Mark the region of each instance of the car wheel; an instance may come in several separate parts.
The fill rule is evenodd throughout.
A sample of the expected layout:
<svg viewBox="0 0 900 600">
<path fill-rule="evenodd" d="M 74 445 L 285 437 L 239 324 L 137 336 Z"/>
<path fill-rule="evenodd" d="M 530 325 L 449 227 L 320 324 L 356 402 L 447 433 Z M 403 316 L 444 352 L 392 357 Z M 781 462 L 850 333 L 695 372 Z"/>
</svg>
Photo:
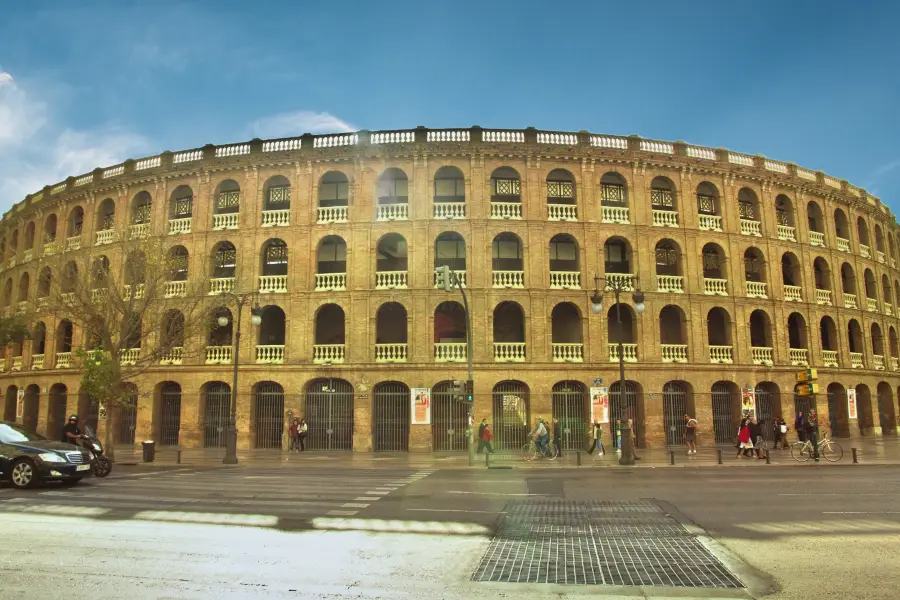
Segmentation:
<svg viewBox="0 0 900 600">
<path fill-rule="evenodd" d="M 34 486 L 38 478 L 36 467 L 29 459 L 22 458 L 14 462 L 10 471 L 10 481 L 15 488 L 24 489 Z"/>
</svg>

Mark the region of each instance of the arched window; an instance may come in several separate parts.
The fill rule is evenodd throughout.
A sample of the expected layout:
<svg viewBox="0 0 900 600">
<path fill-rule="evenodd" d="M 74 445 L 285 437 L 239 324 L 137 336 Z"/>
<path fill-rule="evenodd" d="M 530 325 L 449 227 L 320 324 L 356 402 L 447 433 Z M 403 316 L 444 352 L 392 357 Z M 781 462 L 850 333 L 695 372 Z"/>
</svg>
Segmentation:
<svg viewBox="0 0 900 600">
<path fill-rule="evenodd" d="M 313 362 L 319 364 L 343 363 L 345 359 L 346 339 L 346 318 L 343 308 L 336 304 L 325 304 L 317 311 L 315 319 L 315 344 L 313 348 Z"/>
<path fill-rule="evenodd" d="M 499 304 L 495 307 L 493 316 L 494 356 L 495 362 L 524 362 L 526 357 L 525 336 L 525 320 L 524 313 L 520 305 L 516 302 L 506 301 Z"/>
<path fill-rule="evenodd" d="M 627 192 L 627 182 L 621 174 L 614 172 L 607 172 L 601 177 L 600 188 L 602 221 L 606 223 L 629 224 L 630 220 Z"/>
<path fill-rule="evenodd" d="M 548 220 L 555 221 L 577 221 L 577 214 L 574 178 L 570 172 L 564 169 L 555 169 L 549 173 L 546 182 L 547 188 Z"/>
<path fill-rule="evenodd" d="M 465 181 L 462 171 L 453 166 L 444 166 L 437 170 L 434 177 L 434 217 L 440 219 L 462 219 L 466 217 Z"/>
<path fill-rule="evenodd" d="M 563 302 L 554 306 L 551 316 L 551 337 L 553 358 L 554 362 L 583 362 L 583 342 L 582 319 L 577 307 L 569 302 Z"/>
<path fill-rule="evenodd" d="M 569 234 L 557 234 L 550 240 L 549 251 L 550 289 L 580 289 L 580 271 L 578 242 Z"/>
<path fill-rule="evenodd" d="M 698 185 L 696 194 L 697 200 L 697 208 L 699 216 L 699 229 L 710 231 L 722 231 L 722 227 L 721 210 L 718 190 L 712 183 L 704 181 Z"/>
<path fill-rule="evenodd" d="M 387 302 L 379 307 L 376 316 L 376 329 L 375 358 L 377 363 L 407 362 L 408 332 L 408 318 L 406 309 L 402 304 L 395 302 Z"/>
<path fill-rule="evenodd" d="M 741 224 L 741 233 L 745 235 L 761 236 L 761 212 L 758 198 L 755 192 L 749 188 L 740 188 L 738 195 L 739 209 L 739 213 Z"/>
<path fill-rule="evenodd" d="M 179 185 L 172 193 L 169 200 L 168 231 L 169 235 L 191 233 L 193 205 L 193 192 L 189 185 Z"/>
<path fill-rule="evenodd" d="M 521 240 L 513 233 L 504 232 L 496 235 L 492 243 L 492 254 L 493 288 L 524 288 L 524 260 Z"/>
<path fill-rule="evenodd" d="M 239 228 L 240 194 L 240 187 L 238 183 L 230 178 L 219 183 L 216 187 L 214 194 L 215 201 L 213 219 L 213 230 L 231 230 Z"/>
<path fill-rule="evenodd" d="M 347 271 L 347 250 L 345 241 L 339 236 L 329 235 L 322 239 L 317 249 L 317 265 L 315 291 L 337 291 L 346 289 Z"/>
<path fill-rule="evenodd" d="M 459 233 L 453 232 L 444 232 L 439 235 L 435 242 L 434 267 L 436 269 L 447 265 L 456 275 L 459 278 L 462 285 L 466 286 L 466 250 L 465 241 Z"/>
</svg>

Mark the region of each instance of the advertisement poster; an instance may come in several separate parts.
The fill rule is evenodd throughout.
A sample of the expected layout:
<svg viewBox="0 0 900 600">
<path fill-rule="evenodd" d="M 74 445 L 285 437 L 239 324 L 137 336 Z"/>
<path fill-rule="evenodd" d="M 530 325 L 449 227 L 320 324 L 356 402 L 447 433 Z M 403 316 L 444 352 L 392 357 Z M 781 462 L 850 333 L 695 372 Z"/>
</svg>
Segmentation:
<svg viewBox="0 0 900 600">
<path fill-rule="evenodd" d="M 855 388 L 848 388 L 847 391 L 848 418 L 852 420 L 853 419 L 858 419 L 857 403 L 856 392 Z"/>
<path fill-rule="evenodd" d="M 23 417 L 24 413 L 24 401 L 25 389 L 19 389 L 17 393 L 16 413 L 16 417 L 20 422 Z"/>
<path fill-rule="evenodd" d="M 411 396 L 412 408 L 411 413 L 412 417 L 411 422 L 414 425 L 427 425 L 431 423 L 431 417 L 430 388 L 411 388 Z"/>
<path fill-rule="evenodd" d="M 604 387 L 590 387 L 591 407 L 591 423 L 610 423 L 610 412 L 608 388 Z"/>
<path fill-rule="evenodd" d="M 741 402 L 741 416 L 746 415 L 752 418 L 756 416 L 756 406 L 755 391 L 752 389 L 742 389 Z"/>
</svg>

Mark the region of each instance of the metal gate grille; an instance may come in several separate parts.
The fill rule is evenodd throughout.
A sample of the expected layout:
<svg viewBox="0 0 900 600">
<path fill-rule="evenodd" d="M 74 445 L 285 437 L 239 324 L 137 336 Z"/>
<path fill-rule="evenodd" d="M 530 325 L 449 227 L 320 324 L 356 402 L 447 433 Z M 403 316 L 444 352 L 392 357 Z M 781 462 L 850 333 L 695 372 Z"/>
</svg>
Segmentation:
<svg viewBox="0 0 900 600">
<path fill-rule="evenodd" d="M 805 415 L 807 415 L 812 405 L 810 397 L 806 396 L 799 396 L 795 392 L 794 397 L 795 415 L 799 415 L 801 411 Z"/>
<path fill-rule="evenodd" d="M 562 449 L 566 450 L 577 449 L 584 449 L 587 443 L 586 438 L 588 417 L 587 412 L 588 397 L 584 385 L 577 381 L 563 381 L 554 385 L 552 391 L 552 416 L 559 421 L 562 437 L 560 441 Z"/>
<path fill-rule="evenodd" d="M 374 412 L 373 451 L 408 451 L 409 445 L 411 400 L 410 395 L 410 390 L 405 384 L 397 382 L 384 382 L 376 385 L 374 389 Z"/>
<path fill-rule="evenodd" d="M 633 383 L 625 381 L 625 385 L 624 394 L 620 393 L 621 382 L 617 381 L 610 386 L 609 394 L 610 398 L 610 425 L 612 444 L 613 447 L 618 447 L 618 439 L 616 433 L 616 421 L 632 419 L 634 428 L 634 437 L 640 444 L 642 423 L 639 417 L 637 388 Z"/>
<path fill-rule="evenodd" d="M 896 419 L 894 415 L 893 402 L 890 392 L 883 392 L 878 392 L 878 400 L 880 423 L 882 430 L 882 435 L 890 435 L 896 433 Z"/>
<path fill-rule="evenodd" d="M 495 385 L 492 394 L 494 430 L 494 451 L 503 450 L 518 452 L 528 441 L 529 425 L 529 407 L 528 388 L 524 383 L 516 381 L 504 381 Z"/>
<path fill-rule="evenodd" d="M 47 429 L 48 437 L 52 435 L 54 440 L 61 440 L 63 429 L 66 423 L 67 395 L 66 391 L 55 391 L 51 389 L 50 410 L 49 421 Z"/>
<path fill-rule="evenodd" d="M 311 450 L 352 450 L 354 421 L 353 411 L 354 405 L 353 388 L 349 382 L 339 379 L 319 379 L 309 383 L 306 390 L 305 415 L 308 425 L 307 448 Z"/>
<path fill-rule="evenodd" d="M 684 441 L 684 428 L 685 424 L 684 417 L 687 405 L 687 391 L 684 385 L 678 382 L 667 382 L 663 387 L 663 407 L 666 442 L 668 446 L 682 445 Z"/>
<path fill-rule="evenodd" d="M 716 444 L 728 444 L 733 443 L 737 435 L 737 423 L 735 419 L 735 406 L 738 401 L 738 394 L 728 382 L 717 382 L 712 387 L 711 397 L 714 435 Z"/>
<path fill-rule="evenodd" d="M 230 403 L 230 386 L 222 382 L 209 383 L 206 389 L 205 396 L 204 423 L 204 447 L 225 447 L 225 433 L 229 425 Z"/>
<path fill-rule="evenodd" d="M 444 381 L 435 385 L 432 389 L 432 435 L 434 451 L 465 451 L 467 447 L 466 432 L 469 408 L 468 404 L 454 400 L 450 391 L 452 382 Z"/>
<path fill-rule="evenodd" d="M 159 444 L 162 446 L 171 446 L 178 445 L 179 441 L 181 409 L 181 386 L 175 383 L 169 383 L 162 386 L 161 397 L 162 404 L 161 411 L 161 418 L 160 439 Z"/>
<path fill-rule="evenodd" d="M 273 382 L 263 382 L 256 385 L 255 398 L 255 436 L 256 448 L 271 449 L 282 449 L 282 443 L 284 431 L 284 391 L 281 385 Z"/>
<path fill-rule="evenodd" d="M 764 440 L 771 442 L 774 437 L 773 414 L 773 402 L 771 392 L 762 388 L 755 388 L 756 410 L 757 418 L 758 422 L 761 426 Z"/>
<path fill-rule="evenodd" d="M 117 439 L 117 443 L 129 445 L 133 445 L 135 440 L 135 433 L 138 395 L 136 390 L 132 389 L 122 405 L 120 406 Z"/>
</svg>

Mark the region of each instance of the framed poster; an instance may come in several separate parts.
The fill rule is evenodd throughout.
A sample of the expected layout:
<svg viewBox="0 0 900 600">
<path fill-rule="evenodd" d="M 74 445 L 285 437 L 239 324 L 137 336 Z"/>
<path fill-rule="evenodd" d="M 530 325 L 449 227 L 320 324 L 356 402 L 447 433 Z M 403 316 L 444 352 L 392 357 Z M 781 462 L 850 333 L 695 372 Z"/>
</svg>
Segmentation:
<svg viewBox="0 0 900 600">
<path fill-rule="evenodd" d="M 756 417 L 756 405 L 755 390 L 746 388 L 741 390 L 741 416 L 747 415 L 751 418 Z"/>
<path fill-rule="evenodd" d="M 16 419 L 21 422 L 24 414 L 24 402 L 25 390 L 20 388 L 17 392 L 16 413 Z"/>
<path fill-rule="evenodd" d="M 427 425 L 431 423 L 431 417 L 430 388 L 411 388 L 411 424 L 416 425 Z"/>
<path fill-rule="evenodd" d="M 847 388 L 847 395 L 848 417 L 850 419 L 858 419 L 858 413 L 856 392 L 855 388 Z"/>
<path fill-rule="evenodd" d="M 610 422 L 610 409 L 608 388 L 604 387 L 590 387 L 591 409 L 591 423 L 601 423 L 605 424 Z"/>
</svg>

